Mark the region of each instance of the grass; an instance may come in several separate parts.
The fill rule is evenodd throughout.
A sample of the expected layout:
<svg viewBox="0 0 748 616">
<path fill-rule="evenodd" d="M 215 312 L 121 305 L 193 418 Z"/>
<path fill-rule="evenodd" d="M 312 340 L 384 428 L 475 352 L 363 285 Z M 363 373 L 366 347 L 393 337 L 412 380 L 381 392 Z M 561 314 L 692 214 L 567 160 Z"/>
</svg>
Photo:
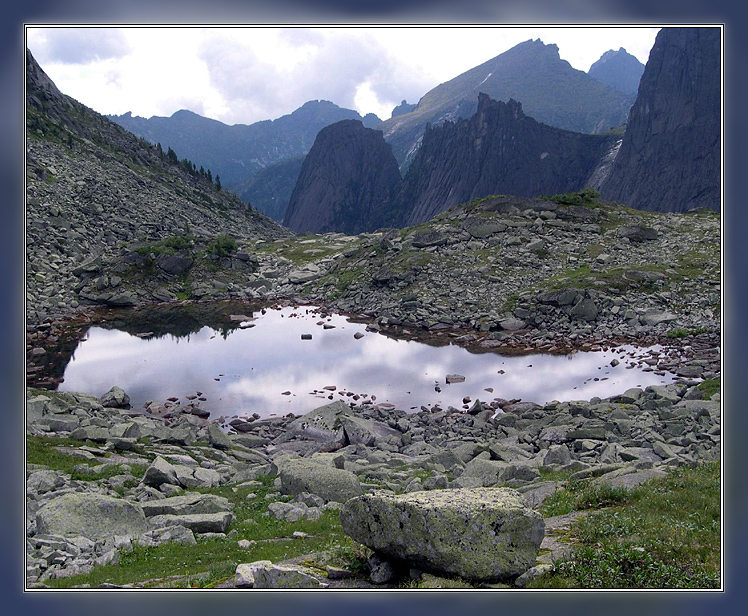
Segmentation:
<svg viewBox="0 0 748 616">
<path fill-rule="evenodd" d="M 716 393 L 720 393 L 721 387 L 720 378 L 714 378 L 712 379 L 708 379 L 702 382 L 698 385 L 698 389 L 704 393 L 706 397 L 710 397 Z"/>
<path fill-rule="evenodd" d="M 667 333 L 667 337 L 672 339 L 676 339 L 683 338 L 690 336 L 695 336 L 706 332 L 706 329 L 702 328 L 687 329 L 681 328 L 675 328 Z"/>
<path fill-rule="evenodd" d="M 56 447 L 66 447 L 77 448 L 85 445 L 87 443 L 73 439 L 28 435 L 26 441 L 26 459 L 28 464 L 40 465 L 52 470 L 56 470 L 71 475 L 72 480 L 91 481 L 101 479 L 107 479 L 112 476 L 124 474 L 123 468 L 116 464 L 111 464 L 101 470 L 93 470 L 94 467 L 107 463 L 107 456 L 90 460 L 59 451 Z M 130 464 L 128 472 L 136 477 L 142 476 L 146 469 L 145 465 Z M 86 466 L 90 469 L 85 471 Z"/>
<path fill-rule="evenodd" d="M 46 585 L 55 588 L 69 588 L 86 584 L 94 588 L 104 583 L 122 585 L 135 583 L 160 587 L 167 583 L 171 586 L 186 587 L 210 587 L 233 577 L 237 564 L 263 560 L 276 562 L 310 553 L 330 553 L 325 562 L 363 573 L 366 555 L 360 546 L 343 533 L 337 510 L 326 510 L 317 521 L 305 520 L 290 522 L 265 515 L 269 502 L 289 499 L 275 494 L 272 475 L 260 478 L 262 485 L 253 487 L 226 486 L 196 490 L 225 497 L 233 503 L 235 519 L 229 528 L 230 538 L 198 538 L 196 544 L 166 543 L 156 546 L 136 546 L 121 555 L 119 563 L 98 567 L 87 574 L 49 580 Z M 239 547 L 238 542 L 243 539 L 256 542 L 246 548 Z M 294 531 L 306 533 L 306 537 L 292 538 Z M 246 498 L 250 494 L 255 494 L 254 498 Z"/>
<path fill-rule="evenodd" d="M 557 515 L 561 511 L 605 507 L 583 517 L 572 527 L 571 534 L 577 545 L 569 559 L 556 562 L 550 573 L 532 582 L 531 587 L 539 588 L 720 588 L 720 544 L 720 466 L 718 462 L 708 462 L 692 468 L 682 467 L 671 470 L 666 477 L 650 481 L 630 490 L 594 489 L 578 483 L 567 487 L 567 495 L 559 491 L 544 504 L 544 515 Z"/>
</svg>

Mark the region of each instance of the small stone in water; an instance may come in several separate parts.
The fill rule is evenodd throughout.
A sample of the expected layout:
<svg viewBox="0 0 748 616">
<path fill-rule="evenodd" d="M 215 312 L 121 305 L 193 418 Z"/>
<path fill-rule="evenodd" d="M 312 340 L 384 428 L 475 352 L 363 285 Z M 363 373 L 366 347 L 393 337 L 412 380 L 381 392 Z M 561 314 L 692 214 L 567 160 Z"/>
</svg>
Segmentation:
<svg viewBox="0 0 748 616">
<path fill-rule="evenodd" d="M 312 338 L 312 334 L 301 334 L 301 339 L 304 340 L 311 340 Z"/>
<path fill-rule="evenodd" d="M 466 378 L 462 375 L 456 374 L 449 374 L 447 375 L 446 376 L 446 382 L 447 384 L 464 382 Z"/>
</svg>

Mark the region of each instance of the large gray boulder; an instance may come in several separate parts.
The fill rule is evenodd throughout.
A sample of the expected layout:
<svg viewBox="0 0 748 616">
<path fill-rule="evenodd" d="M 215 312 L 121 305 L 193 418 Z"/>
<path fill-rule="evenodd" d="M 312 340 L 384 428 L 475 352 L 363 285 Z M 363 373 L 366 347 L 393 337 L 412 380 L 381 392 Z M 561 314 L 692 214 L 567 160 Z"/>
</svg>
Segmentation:
<svg viewBox="0 0 748 616">
<path fill-rule="evenodd" d="M 116 536 L 136 537 L 149 530 L 143 510 L 140 506 L 124 500 L 103 495 L 86 493 L 67 493 L 51 500 L 36 513 L 37 533 L 70 537 L 82 536 L 94 540 Z"/>
<path fill-rule="evenodd" d="M 327 501 L 344 502 L 362 494 L 361 485 L 356 475 L 349 471 L 337 468 L 308 459 L 287 457 L 277 461 L 281 483 L 281 493 L 286 494 L 297 495 L 304 492 L 311 493 L 321 497 Z"/>
<path fill-rule="evenodd" d="M 516 577 L 534 565 L 543 536 L 545 526 L 542 516 L 528 508 L 518 491 L 506 488 L 475 488 L 421 492 L 393 495 L 381 492 L 364 495 L 349 501 L 340 509 L 340 519 L 344 531 L 355 540 L 386 556 L 404 561 L 425 571 L 454 574 L 473 580 L 496 580 Z"/>
<path fill-rule="evenodd" d="M 288 425 L 288 429 L 291 433 L 306 439 L 329 443 L 345 444 L 346 438 L 345 432 L 341 423 L 341 417 L 351 412 L 349 408 L 344 402 L 339 400 L 318 408 L 294 420 Z"/>
</svg>

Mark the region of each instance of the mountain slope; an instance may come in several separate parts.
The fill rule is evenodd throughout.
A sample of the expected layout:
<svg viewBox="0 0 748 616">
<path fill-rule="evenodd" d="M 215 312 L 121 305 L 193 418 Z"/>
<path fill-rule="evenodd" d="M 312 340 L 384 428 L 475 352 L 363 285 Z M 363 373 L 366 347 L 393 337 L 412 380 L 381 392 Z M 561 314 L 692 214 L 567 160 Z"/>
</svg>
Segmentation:
<svg viewBox="0 0 748 616">
<path fill-rule="evenodd" d="M 59 91 L 27 50 L 26 85 L 26 222 L 28 319 L 37 321 L 77 306 L 76 288 L 87 265 L 131 242 L 153 242 L 190 233 L 198 238 L 229 234 L 239 239 L 259 238 L 270 239 L 288 236 L 288 231 L 242 202 L 233 194 L 218 189 L 204 177 L 190 172 L 182 165 L 171 161 L 153 146 Z M 100 282 L 116 295 L 117 284 Z"/>
<path fill-rule="evenodd" d="M 393 200 L 401 181 L 400 173 L 390 147 L 384 140 L 380 131 L 365 128 L 360 121 L 344 120 L 321 130 L 303 164 L 284 219 L 284 225 L 295 231 L 321 233 L 332 231 L 358 233 L 368 230 L 378 211 Z"/>
<path fill-rule="evenodd" d="M 500 55 L 433 89 L 424 96 L 412 112 L 386 120 L 380 127 L 402 168 L 406 168 L 412 161 L 427 124 L 435 124 L 469 117 L 475 112 L 478 93 L 483 92 L 495 100 L 507 101 L 511 98 L 522 102 L 526 114 L 547 125 L 583 133 L 601 132 L 625 123 L 634 96 L 626 95 L 578 70 L 560 58 L 557 45 L 544 45 L 540 40 L 531 40 L 520 44 Z"/>
<path fill-rule="evenodd" d="M 677 27 L 660 29 L 644 72 L 621 146 L 607 179 L 599 189 L 603 197 L 637 208 L 657 211 L 684 212 L 692 208 L 705 207 L 719 212 L 721 204 L 720 188 L 721 76 L 721 33 L 719 28 L 704 28 Z"/>
<path fill-rule="evenodd" d="M 294 188 L 296 184 L 305 156 L 301 156 L 283 160 L 268 166 L 255 173 L 247 180 L 236 187 L 233 191 L 246 203 L 250 203 L 256 208 L 278 222 L 283 220 Z"/>
<path fill-rule="evenodd" d="M 318 132 L 324 127 L 344 119 L 358 119 L 368 126 L 379 124 L 379 119 L 370 113 L 363 119 L 356 111 L 341 108 L 329 101 L 316 101 L 309 101 L 292 113 L 273 120 L 268 120 L 246 125 L 227 125 L 186 110 L 177 111 L 170 117 L 152 117 L 148 119 L 133 116 L 129 113 L 119 116 L 107 116 L 112 120 L 137 135 L 175 150 L 180 157 L 187 157 L 198 165 L 211 169 L 213 175 L 220 175 L 223 186 L 232 191 L 257 171 L 276 162 L 303 155 L 309 150 Z"/>
<path fill-rule="evenodd" d="M 618 51 L 612 50 L 607 51 L 589 68 L 588 75 L 626 94 L 636 94 L 638 89 L 640 80 L 644 70 L 644 65 L 635 57 L 621 47 Z"/>
</svg>

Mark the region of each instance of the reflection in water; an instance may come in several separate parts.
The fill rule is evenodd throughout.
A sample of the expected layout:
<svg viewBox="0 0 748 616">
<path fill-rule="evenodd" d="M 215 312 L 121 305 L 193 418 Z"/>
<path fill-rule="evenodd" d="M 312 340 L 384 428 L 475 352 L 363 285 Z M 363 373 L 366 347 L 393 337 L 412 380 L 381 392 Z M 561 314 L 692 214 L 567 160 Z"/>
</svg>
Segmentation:
<svg viewBox="0 0 748 616">
<path fill-rule="evenodd" d="M 388 404 L 409 412 L 433 406 L 462 408 L 466 397 L 489 401 L 496 397 L 539 402 L 587 399 L 615 395 L 631 387 L 670 383 L 673 375 L 660 376 L 631 366 L 646 350 L 626 347 L 606 352 L 577 353 L 569 356 L 537 355 L 510 357 L 487 353 L 473 354 L 455 345 L 436 347 L 413 341 L 397 340 L 367 331 L 364 324 L 351 323 L 338 314 L 324 317 L 305 308 L 281 308 L 251 315 L 254 319 L 220 332 L 205 326 L 184 337 L 165 335 L 149 339 L 118 330 L 92 327 L 79 345 L 65 371 L 65 380 L 59 389 L 100 395 L 116 384 L 130 395 L 133 408 L 141 411 L 146 402 L 178 397 L 183 405 L 200 392 L 201 404 L 214 417 L 229 416 L 303 414 L 335 398 L 359 404 L 365 400 Z M 463 383 L 445 384 L 446 374 L 460 374 L 466 377 Z M 312 340 L 303 340 L 301 334 L 312 334 Z M 361 339 L 353 338 L 356 332 L 365 334 Z M 616 367 L 610 365 L 615 358 L 620 362 Z"/>
</svg>

